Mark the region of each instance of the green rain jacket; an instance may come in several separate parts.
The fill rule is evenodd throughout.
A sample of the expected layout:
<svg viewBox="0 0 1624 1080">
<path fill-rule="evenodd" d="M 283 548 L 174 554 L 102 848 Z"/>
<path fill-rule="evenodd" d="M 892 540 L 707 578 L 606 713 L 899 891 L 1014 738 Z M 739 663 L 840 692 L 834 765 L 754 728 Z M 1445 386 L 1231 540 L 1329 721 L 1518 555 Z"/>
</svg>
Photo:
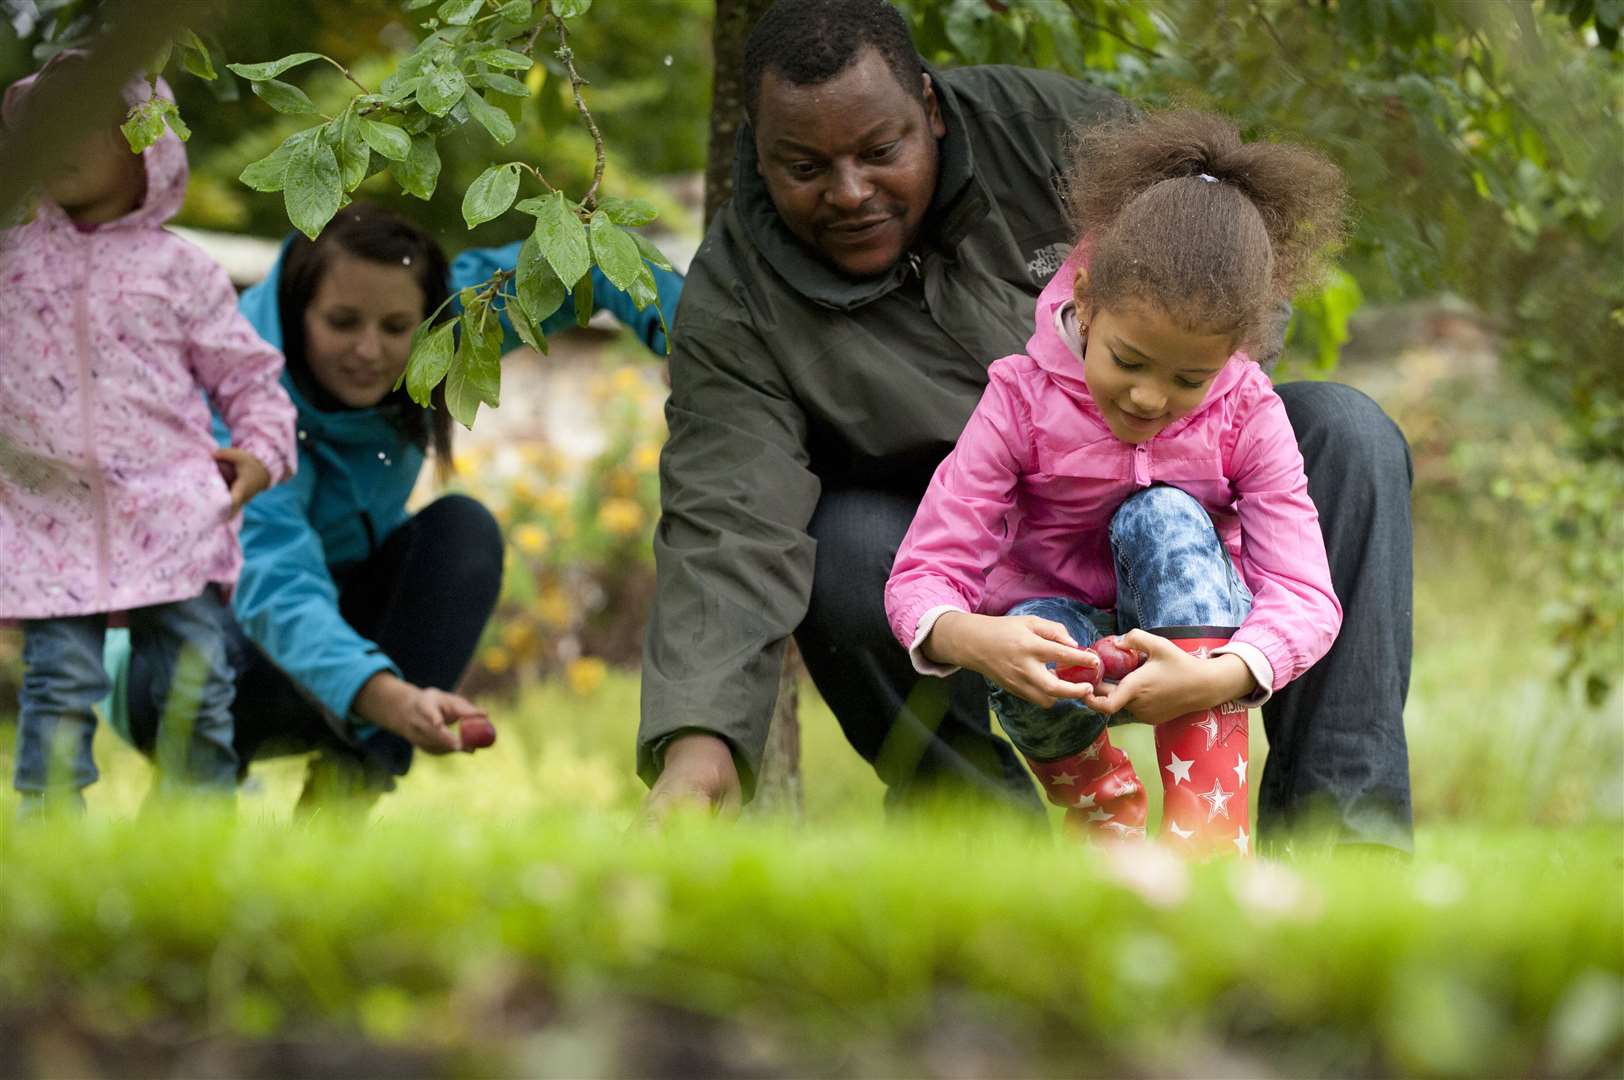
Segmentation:
<svg viewBox="0 0 1624 1080">
<path fill-rule="evenodd" d="M 859 485 L 919 491 L 952 447 L 984 390 L 990 363 L 1021 348 L 1031 334 L 1035 299 L 1069 252 L 1073 238 L 1059 190 L 1071 127 L 1123 115 L 1130 107 L 1114 94 L 1057 74 L 999 65 L 932 73 L 945 123 L 936 196 L 913 252 L 884 276 L 852 280 L 829 266 L 787 232 L 757 171 L 753 132 L 742 128 L 736 150 L 734 200 L 719 212 L 692 264 L 674 326 L 667 442 L 661 461 L 662 515 L 654 542 L 659 585 L 644 650 L 638 770 L 648 784 L 658 777 L 662 747 L 673 734 L 697 728 L 730 742 L 747 796 L 752 792 L 772 713 L 786 642 L 807 612 L 816 546 L 806 529 L 824 487 Z"/>
</svg>

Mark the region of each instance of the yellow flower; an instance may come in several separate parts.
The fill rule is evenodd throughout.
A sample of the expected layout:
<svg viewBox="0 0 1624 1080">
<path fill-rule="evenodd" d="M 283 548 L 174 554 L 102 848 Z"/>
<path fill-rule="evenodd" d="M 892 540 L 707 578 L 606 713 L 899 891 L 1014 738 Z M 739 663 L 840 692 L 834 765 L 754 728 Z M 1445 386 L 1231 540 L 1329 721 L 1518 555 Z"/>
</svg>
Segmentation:
<svg viewBox="0 0 1624 1080">
<path fill-rule="evenodd" d="M 637 487 L 637 477 L 623 469 L 613 469 L 605 476 L 605 485 L 614 495 L 624 498 L 630 497 L 635 494 Z"/>
<path fill-rule="evenodd" d="M 632 456 L 632 461 L 634 468 L 643 473 L 654 472 L 658 467 L 661 450 L 660 446 L 650 443 L 646 443 L 637 447 Z"/>
<path fill-rule="evenodd" d="M 536 635 L 531 625 L 525 622 L 514 621 L 505 625 L 501 632 L 502 642 L 514 656 L 523 656 L 529 653 L 536 642 Z"/>
<path fill-rule="evenodd" d="M 541 491 L 528 475 L 520 475 L 514 479 L 512 486 L 512 495 L 516 500 L 531 501 L 536 500 Z"/>
<path fill-rule="evenodd" d="M 454 471 L 465 477 L 469 477 L 477 471 L 481 458 L 480 454 L 470 447 L 453 453 L 452 464 Z"/>
<path fill-rule="evenodd" d="M 533 557 L 539 557 L 547 550 L 549 539 L 547 532 L 539 525 L 527 523 L 516 528 L 512 535 L 514 545 L 521 551 Z"/>
<path fill-rule="evenodd" d="M 598 512 L 598 524 L 607 531 L 617 536 L 627 537 L 637 534 L 643 527 L 646 521 L 646 515 L 641 505 L 631 499 L 623 498 L 612 498 L 605 501 Z"/>
<path fill-rule="evenodd" d="M 536 615 L 544 623 L 555 628 L 567 626 L 572 618 L 572 607 L 568 596 L 563 589 L 554 586 L 543 590 L 536 603 Z"/>
<path fill-rule="evenodd" d="M 569 512 L 571 505 L 571 500 L 568 492 L 561 488 L 553 487 L 545 491 L 537 500 L 539 508 L 545 513 L 554 517 L 561 517 Z"/>
<path fill-rule="evenodd" d="M 639 393 L 644 388 L 644 382 L 638 369 L 629 365 L 618 368 L 614 373 L 611 380 L 611 385 L 616 393 L 626 397 Z"/>
<path fill-rule="evenodd" d="M 571 691 L 580 696 L 588 696 L 594 693 L 603 683 L 607 673 L 607 666 L 603 660 L 595 657 L 583 657 L 575 660 L 568 665 L 565 672 L 566 683 Z"/>
<path fill-rule="evenodd" d="M 501 675 L 511 668 L 512 657 L 507 649 L 499 645 L 491 645 L 481 651 L 481 663 L 491 673 Z"/>
</svg>

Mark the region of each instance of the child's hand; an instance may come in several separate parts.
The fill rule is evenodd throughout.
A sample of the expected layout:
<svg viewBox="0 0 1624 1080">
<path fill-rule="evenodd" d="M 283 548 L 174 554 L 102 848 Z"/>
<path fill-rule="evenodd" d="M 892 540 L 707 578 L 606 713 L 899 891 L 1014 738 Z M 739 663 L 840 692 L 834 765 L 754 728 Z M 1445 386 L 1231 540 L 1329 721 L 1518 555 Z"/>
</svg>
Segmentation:
<svg viewBox="0 0 1624 1080">
<path fill-rule="evenodd" d="M 1080 648 L 1061 624 L 1031 615 L 991 616 L 948 611 L 939 617 L 924 644 L 924 651 L 931 659 L 977 671 L 1013 694 L 1048 709 L 1060 698 L 1082 698 L 1093 689 L 1090 683 L 1061 680 L 1048 664 L 1087 666 L 1097 671 L 1101 663 L 1095 654 Z"/>
<path fill-rule="evenodd" d="M 1146 654 L 1148 659 L 1105 694 L 1088 693 L 1083 699 L 1087 707 L 1107 716 L 1128 708 L 1136 721 L 1153 725 L 1246 696 L 1257 688 L 1246 663 L 1234 655 L 1200 658 L 1185 652 L 1167 639 L 1136 629 L 1121 637 L 1122 645 Z"/>
<path fill-rule="evenodd" d="M 237 448 L 225 447 L 215 451 L 213 456 L 228 487 L 231 497 L 231 504 L 227 517 L 234 517 L 249 500 L 270 486 L 270 475 L 266 466 L 252 454 Z"/>
</svg>

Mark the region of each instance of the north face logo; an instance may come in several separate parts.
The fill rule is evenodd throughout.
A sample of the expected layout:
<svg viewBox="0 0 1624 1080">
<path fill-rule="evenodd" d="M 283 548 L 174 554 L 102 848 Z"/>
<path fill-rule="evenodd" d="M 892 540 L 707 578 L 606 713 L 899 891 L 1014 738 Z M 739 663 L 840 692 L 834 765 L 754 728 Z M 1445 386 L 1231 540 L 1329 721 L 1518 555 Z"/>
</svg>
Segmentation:
<svg viewBox="0 0 1624 1080">
<path fill-rule="evenodd" d="M 1070 250 L 1070 244 L 1058 243 L 1037 250 L 1031 254 L 1026 265 L 1032 279 L 1039 284 L 1045 284 L 1063 264 Z"/>
</svg>

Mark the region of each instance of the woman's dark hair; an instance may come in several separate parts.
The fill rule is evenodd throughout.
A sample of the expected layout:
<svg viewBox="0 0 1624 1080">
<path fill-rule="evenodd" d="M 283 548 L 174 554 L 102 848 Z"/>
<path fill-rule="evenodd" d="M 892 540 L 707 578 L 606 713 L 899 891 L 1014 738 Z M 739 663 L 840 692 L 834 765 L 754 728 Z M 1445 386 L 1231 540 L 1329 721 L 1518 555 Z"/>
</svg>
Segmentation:
<svg viewBox="0 0 1624 1080">
<path fill-rule="evenodd" d="M 1238 345 L 1252 343 L 1282 304 L 1320 279 L 1346 233 L 1347 199 L 1341 170 L 1325 156 L 1304 147 L 1270 142 L 1243 142 L 1232 122 L 1215 114 L 1187 110 L 1159 112 L 1078 130 L 1067 179 L 1067 198 L 1079 236 L 1091 243 L 1087 275 L 1079 275 L 1078 300 L 1093 309 L 1138 301 L 1154 302 L 1187 330 L 1232 334 Z"/>
<path fill-rule="evenodd" d="M 314 298 L 335 252 L 389 266 L 410 267 L 424 296 L 423 317 L 440 308 L 448 294 L 448 264 L 444 252 L 432 238 L 404 218 L 373 204 L 357 201 L 340 210 L 315 241 L 297 234 L 284 256 L 278 291 L 278 300 L 285 356 L 296 383 L 318 408 L 340 407 L 314 380 L 307 364 L 304 319 L 305 310 Z M 443 400 L 443 386 L 435 388 L 432 411 L 416 404 L 403 387 L 388 394 L 378 407 L 391 414 L 406 438 L 426 452 L 431 446 L 440 469 L 449 468 L 451 444 L 451 418 Z"/>
</svg>

